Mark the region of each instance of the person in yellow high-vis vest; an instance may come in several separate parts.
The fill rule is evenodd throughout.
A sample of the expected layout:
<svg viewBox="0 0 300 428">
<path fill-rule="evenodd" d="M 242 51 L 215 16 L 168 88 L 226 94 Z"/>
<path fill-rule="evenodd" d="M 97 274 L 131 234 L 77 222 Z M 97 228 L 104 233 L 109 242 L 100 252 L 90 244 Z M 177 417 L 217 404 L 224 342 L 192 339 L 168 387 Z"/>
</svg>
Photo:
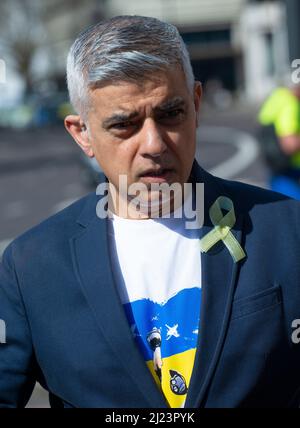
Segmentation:
<svg viewBox="0 0 300 428">
<path fill-rule="evenodd" d="M 296 199 L 300 199 L 300 83 L 290 88 L 280 87 L 274 90 L 264 103 L 259 113 L 258 119 L 263 128 L 274 126 L 274 145 L 278 144 L 278 152 L 281 159 L 277 160 L 276 167 L 274 163 L 270 165 L 272 172 L 270 182 L 271 189 L 292 197 Z M 278 160 L 282 166 L 278 168 Z M 262 141 L 263 145 L 266 142 Z"/>
</svg>

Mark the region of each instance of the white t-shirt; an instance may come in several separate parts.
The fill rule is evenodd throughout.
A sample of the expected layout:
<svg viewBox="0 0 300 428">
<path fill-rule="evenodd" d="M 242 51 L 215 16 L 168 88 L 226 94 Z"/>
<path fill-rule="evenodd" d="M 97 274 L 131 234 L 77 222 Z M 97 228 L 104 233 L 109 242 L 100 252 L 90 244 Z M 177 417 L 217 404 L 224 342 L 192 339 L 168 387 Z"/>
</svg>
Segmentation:
<svg viewBox="0 0 300 428">
<path fill-rule="evenodd" d="M 114 215 L 109 221 L 109 233 L 110 251 L 115 281 L 133 334 L 149 368 L 171 407 L 183 407 L 193 367 L 198 335 L 198 329 L 200 317 L 201 287 L 201 260 L 199 244 L 199 229 L 185 230 L 185 218 L 168 218 L 140 220 L 125 219 Z"/>
</svg>

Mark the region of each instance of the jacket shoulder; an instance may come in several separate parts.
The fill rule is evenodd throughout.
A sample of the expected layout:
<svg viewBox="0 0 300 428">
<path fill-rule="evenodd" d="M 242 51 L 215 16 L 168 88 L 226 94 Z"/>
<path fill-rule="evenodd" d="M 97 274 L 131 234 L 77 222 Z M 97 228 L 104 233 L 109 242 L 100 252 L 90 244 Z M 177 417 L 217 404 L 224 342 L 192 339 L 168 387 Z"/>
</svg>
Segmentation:
<svg viewBox="0 0 300 428">
<path fill-rule="evenodd" d="M 253 219 L 256 219 L 265 224 L 275 224 L 281 227 L 292 227 L 299 232 L 300 216 L 300 202 L 279 193 L 252 185 L 230 180 L 221 180 L 224 191 L 228 197 L 232 199 L 237 212 L 241 212 L 248 215 Z"/>
<path fill-rule="evenodd" d="M 80 217 L 86 222 L 92 221 L 96 214 L 97 197 L 94 191 L 87 195 L 81 198 L 62 210 L 49 217 L 23 233 L 17 237 L 10 243 L 9 247 L 28 250 L 31 247 L 38 245 L 45 247 L 50 243 L 56 241 L 60 242 L 67 239 L 77 232 L 80 227 Z"/>
<path fill-rule="evenodd" d="M 232 180 L 228 180 L 217 178 L 221 183 L 222 187 L 235 198 L 241 201 L 245 206 L 256 203 L 273 203 L 278 204 L 278 206 L 290 205 L 295 207 L 295 209 L 300 206 L 300 202 L 293 199 L 285 195 L 260 187 L 254 185 Z"/>
</svg>

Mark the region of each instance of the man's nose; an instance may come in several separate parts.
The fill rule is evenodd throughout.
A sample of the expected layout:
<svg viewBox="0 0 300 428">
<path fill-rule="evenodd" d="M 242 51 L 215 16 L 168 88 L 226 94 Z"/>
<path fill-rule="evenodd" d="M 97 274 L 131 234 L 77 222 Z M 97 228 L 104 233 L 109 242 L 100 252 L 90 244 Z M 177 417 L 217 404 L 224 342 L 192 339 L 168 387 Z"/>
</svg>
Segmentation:
<svg viewBox="0 0 300 428">
<path fill-rule="evenodd" d="M 155 157 L 159 156 L 167 150 L 167 145 L 165 141 L 163 131 L 155 122 L 151 117 L 145 120 L 142 130 L 140 151 L 142 155 L 150 156 Z"/>
</svg>

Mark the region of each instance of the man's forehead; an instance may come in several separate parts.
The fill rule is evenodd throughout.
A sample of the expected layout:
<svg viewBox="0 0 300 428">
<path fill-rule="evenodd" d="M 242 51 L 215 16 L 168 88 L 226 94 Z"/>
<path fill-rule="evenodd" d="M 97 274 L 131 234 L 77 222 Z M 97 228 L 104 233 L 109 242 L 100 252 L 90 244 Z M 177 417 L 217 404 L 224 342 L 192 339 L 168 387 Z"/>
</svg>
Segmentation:
<svg viewBox="0 0 300 428">
<path fill-rule="evenodd" d="M 142 81 L 122 81 L 109 83 L 91 90 L 91 97 L 96 106 L 98 103 L 102 107 L 112 108 L 114 110 L 127 111 L 132 111 L 135 107 L 138 108 L 148 104 L 154 108 L 158 106 L 167 107 L 173 104 L 183 103 L 190 96 L 190 92 L 187 88 L 185 78 L 181 70 L 174 70 L 166 73 L 158 73 Z"/>
<path fill-rule="evenodd" d="M 176 96 L 167 97 L 161 100 L 157 99 L 150 103 L 153 110 L 162 110 L 162 111 L 177 107 L 182 106 L 186 103 L 186 100 L 181 96 L 180 96 L 174 95 Z M 138 107 L 133 100 L 132 102 L 122 104 L 122 102 L 118 103 L 116 103 L 115 110 L 117 112 L 126 112 L 130 113 L 134 110 L 138 110 Z M 148 100 L 144 100 L 146 105 Z M 140 103 L 143 104 L 145 103 Z"/>
</svg>

